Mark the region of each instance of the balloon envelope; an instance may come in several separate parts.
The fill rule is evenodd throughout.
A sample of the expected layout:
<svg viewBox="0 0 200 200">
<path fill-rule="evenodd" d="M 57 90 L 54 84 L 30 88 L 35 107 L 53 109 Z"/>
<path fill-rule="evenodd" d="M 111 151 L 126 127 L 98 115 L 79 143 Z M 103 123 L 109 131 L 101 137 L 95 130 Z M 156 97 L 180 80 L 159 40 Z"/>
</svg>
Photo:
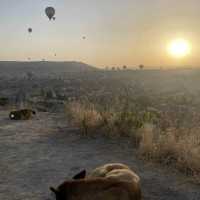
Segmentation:
<svg viewBox="0 0 200 200">
<path fill-rule="evenodd" d="M 55 14 L 55 9 L 52 7 L 47 7 L 45 10 L 46 15 L 48 16 L 49 20 L 51 20 Z"/>
</svg>

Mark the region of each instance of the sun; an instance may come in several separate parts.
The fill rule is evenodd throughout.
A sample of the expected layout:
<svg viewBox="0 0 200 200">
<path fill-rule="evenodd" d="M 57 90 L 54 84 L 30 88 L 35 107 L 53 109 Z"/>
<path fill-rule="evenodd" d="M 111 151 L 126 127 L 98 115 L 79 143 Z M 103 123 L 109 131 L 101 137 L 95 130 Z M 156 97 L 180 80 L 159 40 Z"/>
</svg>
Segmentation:
<svg viewBox="0 0 200 200">
<path fill-rule="evenodd" d="M 186 56 L 190 53 L 191 49 L 190 44 L 187 40 L 180 38 L 178 39 L 176 39 L 170 42 L 169 46 L 168 44 L 168 49 L 167 49 L 169 54 L 176 58 L 182 58 Z"/>
</svg>

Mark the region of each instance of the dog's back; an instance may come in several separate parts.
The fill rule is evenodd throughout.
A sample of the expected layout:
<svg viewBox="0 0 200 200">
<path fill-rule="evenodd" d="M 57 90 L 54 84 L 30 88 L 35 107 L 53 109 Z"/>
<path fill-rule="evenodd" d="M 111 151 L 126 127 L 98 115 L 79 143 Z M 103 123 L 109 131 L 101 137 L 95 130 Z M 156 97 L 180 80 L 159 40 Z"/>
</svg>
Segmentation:
<svg viewBox="0 0 200 200">
<path fill-rule="evenodd" d="M 89 177 L 104 177 L 110 172 L 113 170 L 122 169 L 131 169 L 128 166 L 120 163 L 113 163 L 109 164 L 106 164 L 102 166 L 98 167 L 91 172 L 88 176 Z"/>
<path fill-rule="evenodd" d="M 110 163 L 112 164 L 107 164 L 99 167 L 93 170 L 88 176 L 90 178 L 95 178 L 100 177 L 108 179 L 130 183 L 130 191 L 132 191 L 132 193 L 136 193 L 136 194 L 138 197 L 138 199 L 141 199 L 141 192 L 140 179 L 138 175 L 134 172 L 126 165 L 118 163 Z"/>
</svg>

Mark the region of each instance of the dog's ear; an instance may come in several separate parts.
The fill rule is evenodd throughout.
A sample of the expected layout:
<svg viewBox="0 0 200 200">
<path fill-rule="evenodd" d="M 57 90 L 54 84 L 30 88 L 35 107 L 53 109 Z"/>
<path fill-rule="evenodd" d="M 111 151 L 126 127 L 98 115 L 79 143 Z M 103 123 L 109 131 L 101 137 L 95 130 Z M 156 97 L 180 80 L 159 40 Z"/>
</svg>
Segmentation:
<svg viewBox="0 0 200 200">
<path fill-rule="evenodd" d="M 75 180 L 80 179 L 84 179 L 86 176 L 86 170 L 83 170 L 77 174 L 72 178 Z"/>
<path fill-rule="evenodd" d="M 58 192 L 58 190 L 52 187 L 48 188 L 56 195 Z"/>
</svg>

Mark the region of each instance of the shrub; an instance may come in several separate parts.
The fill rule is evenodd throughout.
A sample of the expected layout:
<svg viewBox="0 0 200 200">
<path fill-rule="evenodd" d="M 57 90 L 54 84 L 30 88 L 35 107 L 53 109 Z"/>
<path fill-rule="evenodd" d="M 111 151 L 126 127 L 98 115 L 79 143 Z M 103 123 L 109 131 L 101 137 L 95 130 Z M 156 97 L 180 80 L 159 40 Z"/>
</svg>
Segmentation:
<svg viewBox="0 0 200 200">
<path fill-rule="evenodd" d="M 191 175 L 199 180 L 200 174 L 200 137 L 199 133 L 200 129 L 194 129 L 189 131 L 185 130 L 172 129 L 168 129 L 168 131 L 164 133 L 159 132 L 155 129 L 149 129 L 145 128 L 147 129 L 143 129 L 142 136 L 139 149 L 140 154 L 144 156 L 145 158 L 154 160 L 161 163 L 174 166 L 181 171 L 188 175 Z"/>
<path fill-rule="evenodd" d="M 72 102 L 74 103 L 65 104 L 66 106 L 66 110 L 68 114 L 69 117 L 70 115 L 70 122 L 77 126 L 81 129 L 81 132 L 85 135 L 89 134 L 95 131 L 95 129 L 99 126 L 101 119 L 101 117 L 99 113 L 95 110 L 93 105 L 87 105 L 87 108 L 86 106 L 76 102 Z"/>
</svg>

